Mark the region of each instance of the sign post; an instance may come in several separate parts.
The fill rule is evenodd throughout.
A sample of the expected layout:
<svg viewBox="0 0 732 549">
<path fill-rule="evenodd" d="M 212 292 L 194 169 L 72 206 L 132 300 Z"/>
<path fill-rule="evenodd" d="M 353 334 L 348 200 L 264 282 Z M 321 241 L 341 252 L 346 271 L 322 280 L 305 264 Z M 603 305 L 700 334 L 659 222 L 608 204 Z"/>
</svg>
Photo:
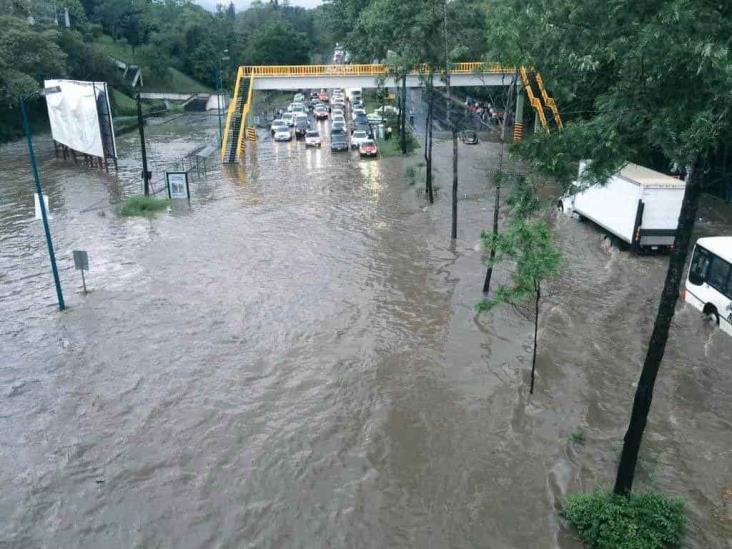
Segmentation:
<svg viewBox="0 0 732 549">
<path fill-rule="evenodd" d="M 166 180 L 169 199 L 175 199 L 182 198 L 190 200 L 190 195 L 188 177 L 188 172 L 166 172 Z"/>
<path fill-rule="evenodd" d="M 86 295 L 87 289 L 85 284 L 85 280 L 84 271 L 89 269 L 88 260 L 88 255 L 86 251 L 74 250 L 73 254 L 75 269 L 77 270 L 81 270 L 83 288 Z"/>
</svg>

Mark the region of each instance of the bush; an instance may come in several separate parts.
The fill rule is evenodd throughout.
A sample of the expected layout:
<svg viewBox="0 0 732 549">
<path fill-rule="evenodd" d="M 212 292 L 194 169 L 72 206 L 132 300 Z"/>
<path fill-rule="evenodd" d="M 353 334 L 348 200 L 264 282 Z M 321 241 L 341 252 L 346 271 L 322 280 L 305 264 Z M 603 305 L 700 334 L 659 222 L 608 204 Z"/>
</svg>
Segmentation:
<svg viewBox="0 0 732 549">
<path fill-rule="evenodd" d="M 120 215 L 125 216 L 148 216 L 167 208 L 170 202 L 168 199 L 140 196 L 135 196 L 127 199 L 120 210 Z"/>
<path fill-rule="evenodd" d="M 628 497 L 617 496 L 607 491 L 594 491 L 596 492 L 570 495 L 563 499 L 561 514 L 575 529 L 583 542 L 593 549 L 669 549 L 679 545 L 685 533 L 686 525 L 683 500 L 656 493 L 633 494 Z"/>
</svg>

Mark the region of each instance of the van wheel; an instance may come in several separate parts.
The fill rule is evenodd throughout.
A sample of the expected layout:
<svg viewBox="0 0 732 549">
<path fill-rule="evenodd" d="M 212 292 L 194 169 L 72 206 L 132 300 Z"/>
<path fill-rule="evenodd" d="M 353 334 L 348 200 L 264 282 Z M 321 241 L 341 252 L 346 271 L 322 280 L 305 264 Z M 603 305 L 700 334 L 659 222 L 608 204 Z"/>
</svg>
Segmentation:
<svg viewBox="0 0 732 549">
<path fill-rule="evenodd" d="M 703 313 L 705 317 L 713 321 L 716 326 L 719 326 L 720 320 L 719 314 L 715 306 L 709 303 L 707 303 L 703 309 Z"/>
</svg>

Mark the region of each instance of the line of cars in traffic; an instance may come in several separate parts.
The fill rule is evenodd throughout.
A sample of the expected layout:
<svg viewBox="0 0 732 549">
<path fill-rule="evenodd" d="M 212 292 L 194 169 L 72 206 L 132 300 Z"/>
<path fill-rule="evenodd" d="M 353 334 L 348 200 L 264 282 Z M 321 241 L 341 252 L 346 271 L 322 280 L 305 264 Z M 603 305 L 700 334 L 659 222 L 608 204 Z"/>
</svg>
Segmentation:
<svg viewBox="0 0 732 549">
<path fill-rule="evenodd" d="M 374 139 L 372 125 L 382 123 L 382 118 L 374 113 L 367 115 L 363 107 L 362 93 L 360 89 L 352 89 L 348 91 L 348 97 L 343 89 L 336 88 L 330 91 L 324 90 L 308 92 L 308 99 L 303 91 L 294 95 L 293 102 L 271 123 L 271 133 L 275 142 L 291 141 L 294 133 L 296 139 L 303 138 L 306 147 L 322 147 L 321 132 L 311 124 L 310 112 L 318 123 L 330 120 L 330 149 L 335 152 L 357 149 L 362 157 L 378 157 L 378 148 Z M 345 116 L 350 109 L 350 140 L 349 137 L 349 124 Z"/>
</svg>

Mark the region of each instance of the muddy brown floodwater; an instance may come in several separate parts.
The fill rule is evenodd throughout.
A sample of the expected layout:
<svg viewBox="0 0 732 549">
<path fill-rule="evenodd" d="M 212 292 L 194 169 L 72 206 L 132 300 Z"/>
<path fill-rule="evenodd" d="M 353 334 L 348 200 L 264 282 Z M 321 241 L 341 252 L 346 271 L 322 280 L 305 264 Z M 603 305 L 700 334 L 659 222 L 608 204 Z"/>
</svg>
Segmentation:
<svg viewBox="0 0 732 549">
<path fill-rule="evenodd" d="M 437 144 L 437 204 L 430 209 L 403 173 L 420 158 L 361 161 L 356 154 L 304 149 L 302 143 L 274 144 L 264 132 L 243 168 L 214 165 L 205 177 L 191 181 L 192 200 L 152 219 L 117 217 L 120 198 L 140 190 L 136 133 L 122 137 L 119 178 L 54 159 L 48 135 L 37 139 L 68 310 L 58 313 L 40 224 L 33 220 L 32 185 L 22 142 L 0 147 L 0 386 L 3 390 L 0 423 L 0 540 L 3 547 L 404 547 L 579 548 L 557 516 L 558 499 L 568 492 L 610 485 L 665 271 L 666 257 L 638 257 L 605 245 L 598 230 L 569 218 L 557 219 L 558 239 L 566 257 L 563 272 L 545 306 L 541 329 L 536 394 L 528 396 L 531 325 L 509 307 L 476 318 L 483 273 L 478 233 L 490 224 L 492 197 L 484 172 L 496 159 L 495 145 L 462 146 L 459 241 L 449 245 L 449 143 Z M 732 548 L 732 510 L 723 493 L 732 486 L 732 339 L 704 324 L 692 309 L 680 303 L 653 404 L 637 484 L 685 497 L 691 522 L 689 548 Z M 191 115 L 147 128 L 155 172 L 202 143 L 215 141 L 215 119 Z M 730 211 L 707 200 L 700 228 L 705 234 L 730 233 Z M 82 294 L 71 256 L 71 249 L 89 250 L 89 295 Z M 569 434 L 582 429 L 586 443 L 570 443 Z M 508 273 L 499 269 L 495 282 L 507 281 Z"/>
</svg>

